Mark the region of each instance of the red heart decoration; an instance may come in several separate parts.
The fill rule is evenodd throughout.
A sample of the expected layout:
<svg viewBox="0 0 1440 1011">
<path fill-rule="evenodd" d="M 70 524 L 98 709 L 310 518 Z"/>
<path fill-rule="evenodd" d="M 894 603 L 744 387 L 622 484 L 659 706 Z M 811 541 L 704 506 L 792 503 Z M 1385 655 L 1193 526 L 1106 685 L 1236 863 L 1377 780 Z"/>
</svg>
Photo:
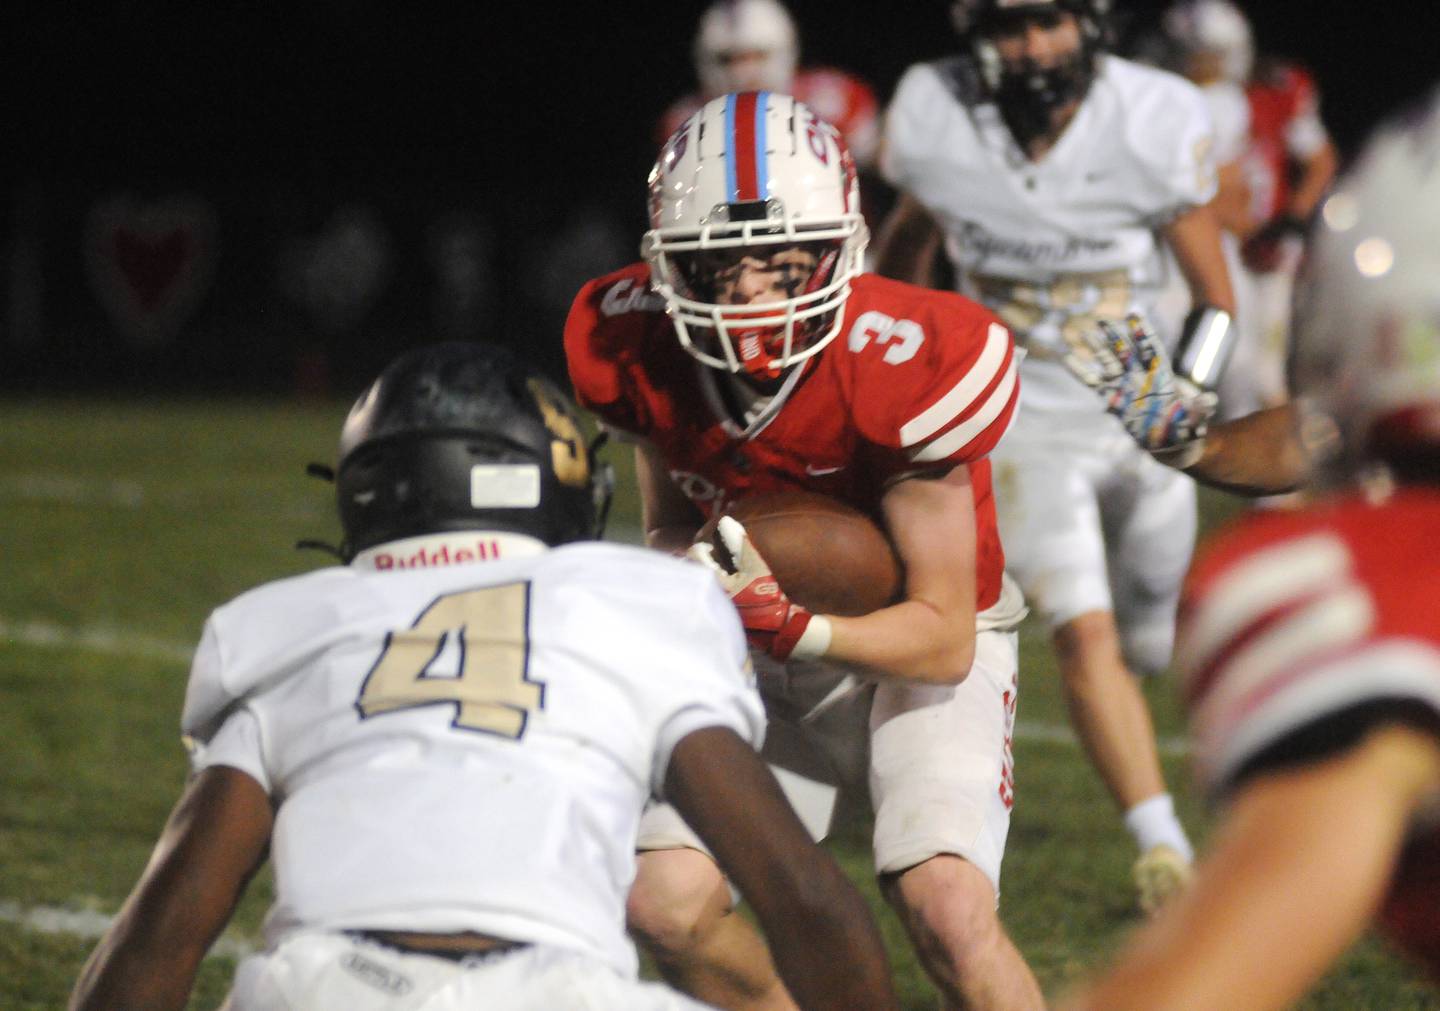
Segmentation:
<svg viewBox="0 0 1440 1011">
<path fill-rule="evenodd" d="M 209 204 L 199 197 L 180 195 L 147 201 L 120 194 L 97 204 L 91 211 L 86 231 L 86 262 L 97 297 L 119 329 L 137 346 L 149 348 L 171 340 L 190 318 L 209 286 L 213 271 L 215 216 Z"/>
</svg>

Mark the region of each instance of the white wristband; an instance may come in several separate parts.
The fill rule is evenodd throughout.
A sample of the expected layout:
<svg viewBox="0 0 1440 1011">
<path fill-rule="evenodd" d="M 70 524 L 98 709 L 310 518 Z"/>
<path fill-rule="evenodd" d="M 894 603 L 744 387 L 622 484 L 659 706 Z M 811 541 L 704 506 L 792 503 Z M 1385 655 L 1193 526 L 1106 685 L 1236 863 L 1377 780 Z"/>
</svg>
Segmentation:
<svg viewBox="0 0 1440 1011">
<path fill-rule="evenodd" d="M 830 646 L 832 634 L 831 622 L 824 615 L 812 615 L 807 627 L 796 643 L 790 655 L 790 660 L 813 660 L 824 656 Z"/>
</svg>

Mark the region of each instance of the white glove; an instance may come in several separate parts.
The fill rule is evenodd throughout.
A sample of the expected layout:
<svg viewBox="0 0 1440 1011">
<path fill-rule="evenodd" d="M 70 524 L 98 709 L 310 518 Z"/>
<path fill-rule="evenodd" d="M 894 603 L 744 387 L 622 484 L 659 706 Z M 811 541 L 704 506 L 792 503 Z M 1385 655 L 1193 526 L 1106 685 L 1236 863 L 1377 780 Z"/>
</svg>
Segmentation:
<svg viewBox="0 0 1440 1011">
<path fill-rule="evenodd" d="M 1080 334 L 1080 347 L 1064 356 L 1068 370 L 1099 395 L 1107 411 L 1118 418 L 1135 441 L 1163 463 L 1181 470 L 1197 463 L 1203 452 L 1207 426 L 1219 402 L 1215 394 L 1174 373 L 1169 354 L 1141 316 L 1131 313 L 1123 322 L 1099 319 L 1097 328 Z"/>
<path fill-rule="evenodd" d="M 730 565 L 723 564 L 715 556 L 715 546 L 708 542 L 695 543 L 687 551 L 686 556 L 712 570 L 737 608 L 750 645 L 779 660 L 818 658 L 828 649 L 831 633 L 829 620 L 802 607 L 789 599 L 739 521 L 729 516 L 722 516 L 716 525 L 720 543 L 730 558 Z"/>
</svg>

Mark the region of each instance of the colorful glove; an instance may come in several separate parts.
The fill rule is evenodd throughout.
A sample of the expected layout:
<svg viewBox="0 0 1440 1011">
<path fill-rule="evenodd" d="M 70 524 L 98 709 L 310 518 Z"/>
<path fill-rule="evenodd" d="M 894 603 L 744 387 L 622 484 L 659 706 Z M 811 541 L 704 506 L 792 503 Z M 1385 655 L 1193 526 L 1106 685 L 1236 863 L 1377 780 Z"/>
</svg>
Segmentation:
<svg viewBox="0 0 1440 1011">
<path fill-rule="evenodd" d="M 1099 320 L 1097 329 L 1081 334 L 1081 347 L 1068 353 L 1064 361 L 1069 371 L 1098 394 L 1108 412 L 1117 417 L 1137 443 L 1160 461 L 1180 470 L 1195 464 L 1203 453 L 1205 433 L 1219 401 L 1215 394 L 1174 373 L 1168 352 L 1141 317 L 1132 313 L 1124 322 Z"/>
<path fill-rule="evenodd" d="M 715 544 L 708 542 L 697 543 L 689 548 L 687 556 L 711 569 L 737 608 L 750 645 L 778 660 L 818 658 L 828 649 L 831 633 L 829 620 L 793 603 L 782 589 L 740 522 L 729 516 L 722 516 L 716 525 L 720 545 L 729 556 L 728 565 L 716 558 Z"/>
</svg>

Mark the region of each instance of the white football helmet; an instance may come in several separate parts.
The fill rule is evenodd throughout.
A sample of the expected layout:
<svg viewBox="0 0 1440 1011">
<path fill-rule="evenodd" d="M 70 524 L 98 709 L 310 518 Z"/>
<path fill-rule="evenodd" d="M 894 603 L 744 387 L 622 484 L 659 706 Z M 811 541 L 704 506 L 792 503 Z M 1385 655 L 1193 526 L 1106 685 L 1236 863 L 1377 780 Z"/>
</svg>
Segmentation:
<svg viewBox="0 0 1440 1011">
<path fill-rule="evenodd" d="M 837 129 L 788 95 L 748 91 L 711 100 L 670 136 L 649 176 L 649 228 L 641 245 L 656 290 L 664 299 L 680 341 L 689 353 L 708 366 L 766 380 L 818 353 L 838 334 L 851 280 L 861 271 L 868 234 L 860 209 L 858 182 L 852 157 Z M 739 262 L 742 251 L 765 259 L 796 248 L 815 260 L 815 269 L 782 299 L 744 304 L 722 304 L 716 296 L 725 261 Z"/>
<path fill-rule="evenodd" d="M 1230 0 L 1183 0 L 1169 8 L 1162 19 L 1166 38 L 1183 53 L 1214 53 L 1219 55 L 1221 74 L 1230 82 L 1242 84 L 1250 78 L 1255 56 L 1253 33 L 1246 15 Z"/>
<path fill-rule="evenodd" d="M 798 63 L 798 48 L 796 26 L 786 7 L 777 0 L 720 0 L 707 9 L 701 19 L 694 43 L 694 59 L 698 79 L 705 97 L 711 98 L 732 92 L 765 90 L 789 93 Z"/>
<path fill-rule="evenodd" d="M 1440 92 L 1434 92 L 1421 111 L 1386 123 L 1368 142 L 1359 159 L 1325 201 L 1311 237 L 1296 294 L 1296 313 L 1290 367 L 1291 389 L 1334 422 L 1340 434 L 1340 471 L 1351 472 L 1375 461 L 1392 462 L 1407 455 L 1440 451 Z"/>
</svg>

